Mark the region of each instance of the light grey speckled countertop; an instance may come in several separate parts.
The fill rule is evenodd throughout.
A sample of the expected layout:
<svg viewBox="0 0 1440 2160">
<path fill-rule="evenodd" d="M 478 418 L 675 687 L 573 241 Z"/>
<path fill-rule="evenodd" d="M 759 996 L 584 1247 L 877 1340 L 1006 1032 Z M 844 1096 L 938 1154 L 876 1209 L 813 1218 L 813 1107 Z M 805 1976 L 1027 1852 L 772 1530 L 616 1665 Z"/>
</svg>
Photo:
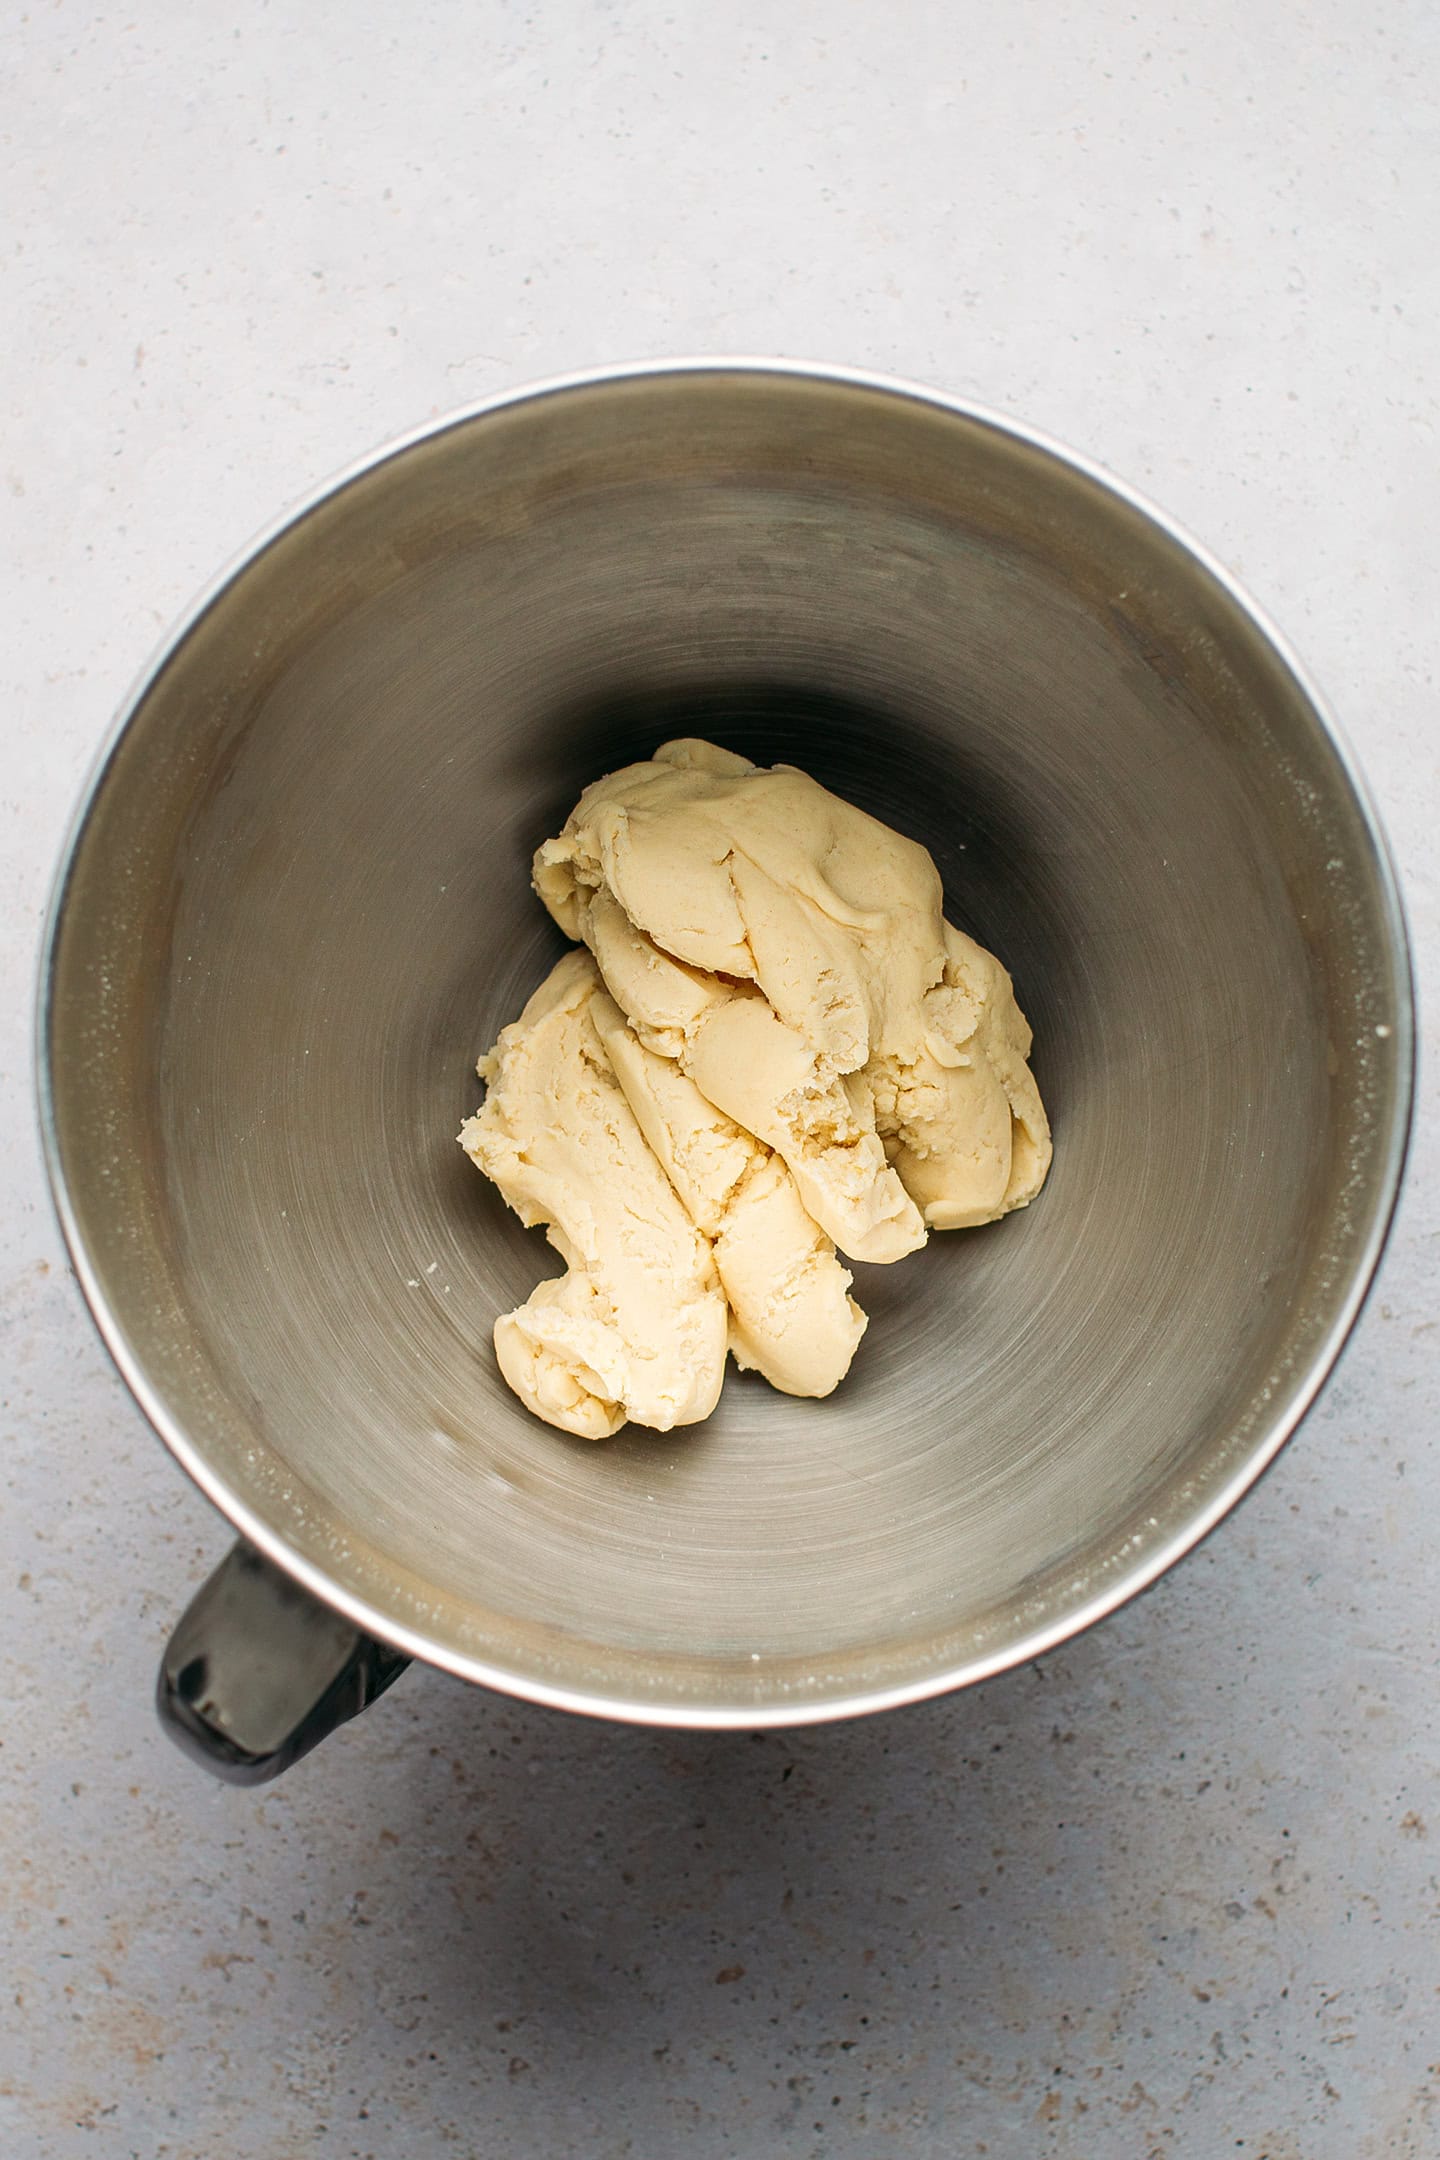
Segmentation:
<svg viewBox="0 0 1440 2160">
<path fill-rule="evenodd" d="M 402 2160 L 904 2155 L 904 2160 L 1432 2160 L 1440 2151 L 1440 1730 L 1435 1549 L 1440 1520 L 1440 1189 L 1434 1069 L 1425 1074 L 1410 1182 L 1382 1279 L 1338 1378 L 1271 1476 L 1196 1557 L 1103 1629 L 975 1693 L 861 1725 L 737 1740 L 614 1729 L 514 1706 L 422 1670 L 276 1788 L 248 1796 L 210 1784 L 160 1738 L 148 1705 L 166 1627 L 228 1538 L 144 1426 L 103 1356 L 68 1275 L 42 1186 L 30 1100 L 30 988 L 45 888 L 69 806 L 114 705 L 164 627 L 215 567 L 286 501 L 385 436 L 489 390 L 603 359 L 722 349 L 830 358 L 907 374 L 1015 412 L 1137 482 L 1207 541 L 1279 619 L 1335 700 L 1377 791 L 1406 881 L 1425 998 L 1440 995 L 1436 645 L 1440 512 L 1440 15 L 1429 0 L 1156 6 L 782 0 L 555 0 L 553 5 L 237 0 L 232 8 L 35 0 L 6 10 L 0 155 L 4 535 L 0 1362 L 3 1372 L 0 2147 L 7 2160 Z"/>
</svg>

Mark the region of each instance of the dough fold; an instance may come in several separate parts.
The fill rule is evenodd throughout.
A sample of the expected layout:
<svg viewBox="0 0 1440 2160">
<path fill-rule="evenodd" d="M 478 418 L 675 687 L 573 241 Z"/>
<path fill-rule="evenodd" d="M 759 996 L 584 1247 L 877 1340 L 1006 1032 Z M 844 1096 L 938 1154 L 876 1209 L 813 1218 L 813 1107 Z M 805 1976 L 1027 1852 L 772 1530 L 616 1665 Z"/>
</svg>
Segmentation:
<svg viewBox="0 0 1440 2160">
<path fill-rule="evenodd" d="M 867 1322 L 849 1293 L 852 1278 L 809 1212 L 783 1159 L 714 1106 L 676 1062 L 644 1046 L 610 998 L 595 1000 L 597 1029 L 640 1128 L 698 1229 L 709 1238 L 730 1313 L 729 1347 L 740 1367 L 757 1369 L 779 1391 L 807 1397 L 826 1397 L 846 1374 Z"/>
</svg>

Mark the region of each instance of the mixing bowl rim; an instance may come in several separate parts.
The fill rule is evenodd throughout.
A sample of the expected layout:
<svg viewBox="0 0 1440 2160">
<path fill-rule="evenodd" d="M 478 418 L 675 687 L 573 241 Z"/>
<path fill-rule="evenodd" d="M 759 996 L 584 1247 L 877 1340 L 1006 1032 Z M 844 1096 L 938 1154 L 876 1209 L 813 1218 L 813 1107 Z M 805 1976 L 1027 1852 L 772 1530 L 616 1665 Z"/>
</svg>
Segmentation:
<svg viewBox="0 0 1440 2160">
<path fill-rule="evenodd" d="M 1415 1018 L 1411 947 L 1398 877 L 1371 790 L 1334 712 L 1283 633 L 1214 555 L 1138 489 L 1045 432 L 967 398 L 867 369 L 798 359 L 714 355 L 637 361 L 568 372 L 476 399 L 406 431 L 357 458 L 292 501 L 231 556 L 164 635 L 124 696 L 92 762 L 66 832 L 48 898 L 40 953 L 35 1026 L 35 1073 L 41 1140 L 55 1213 L 78 1283 L 105 1346 L 142 1413 L 184 1470 L 239 1533 L 314 1595 L 368 1632 L 427 1664 L 512 1697 L 578 1713 L 655 1727 L 749 1730 L 835 1721 L 924 1701 L 1020 1666 L 1086 1630 L 1148 1588 L 1209 1535 L 1274 1461 L 1316 1399 L 1346 1344 L 1373 1285 L 1399 1198 L 1414 1114 Z M 1369 841 L 1392 982 L 1396 1095 L 1374 1188 L 1375 1207 L 1337 1315 L 1239 1466 L 1183 1527 L 1083 1602 L 1003 1648 L 899 1683 L 806 1701 L 787 1698 L 714 1704 L 620 1694 L 548 1681 L 438 1643 L 335 1582 L 235 1491 L 185 1429 L 133 1351 L 86 1246 L 62 1157 L 54 1081 L 55 976 L 66 895 L 115 753 L 161 675 L 212 607 L 280 538 L 349 487 L 420 446 L 500 412 L 571 394 L 656 380 L 707 375 L 786 379 L 910 402 L 1017 442 L 1077 474 L 1151 524 L 1213 581 L 1289 673 L 1356 803 Z M 764 1671 L 736 1660 L 736 1675 L 763 1689 Z"/>
</svg>

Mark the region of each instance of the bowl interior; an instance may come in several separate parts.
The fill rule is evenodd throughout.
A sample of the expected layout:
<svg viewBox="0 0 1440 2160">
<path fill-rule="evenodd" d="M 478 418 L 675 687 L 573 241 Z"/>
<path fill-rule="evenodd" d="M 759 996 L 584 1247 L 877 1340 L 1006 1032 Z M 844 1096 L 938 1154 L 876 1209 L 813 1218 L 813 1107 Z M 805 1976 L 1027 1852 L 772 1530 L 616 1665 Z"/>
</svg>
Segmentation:
<svg viewBox="0 0 1440 2160">
<path fill-rule="evenodd" d="M 290 525 L 210 600 L 147 685 L 94 798 L 71 868 L 53 968 L 48 1044 L 56 1147 L 91 1288 L 146 1405 L 228 1509 L 374 1619 L 455 1668 L 565 1699 L 677 1717 L 803 1717 L 1000 1663 L 1139 1580 L 1233 1495 L 1274 1447 L 1342 1327 L 1388 1205 L 1403 1101 L 1404 983 L 1375 839 L 1303 691 L 1232 595 L 1165 532 L 1093 479 L 999 427 L 878 388 L 726 369 L 580 385 L 464 420 L 369 468 Z M 495 1373 L 490 1323 L 560 1264 L 463 1159 L 454 1134 L 480 1096 L 473 1065 L 561 947 L 528 883 L 529 857 L 591 777 L 681 732 L 798 765 L 931 848 L 955 919 L 1005 959 L 1036 1032 L 1035 1068 L 1056 1128 L 1054 1172 L 1032 1210 L 856 1278 L 871 1324 L 850 1379 L 826 1404 L 794 1403 L 735 1373 L 704 1428 L 579 1444 L 530 1420 Z"/>
</svg>

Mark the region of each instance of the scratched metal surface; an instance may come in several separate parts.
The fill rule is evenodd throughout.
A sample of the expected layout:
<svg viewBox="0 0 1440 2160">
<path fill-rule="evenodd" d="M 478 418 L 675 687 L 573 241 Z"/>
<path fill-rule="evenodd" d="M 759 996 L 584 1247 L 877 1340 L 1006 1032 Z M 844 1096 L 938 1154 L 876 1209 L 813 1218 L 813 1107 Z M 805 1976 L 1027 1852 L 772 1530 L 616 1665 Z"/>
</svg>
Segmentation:
<svg viewBox="0 0 1440 2160">
<path fill-rule="evenodd" d="M 26 1006 L 41 896 L 67 808 L 113 704 L 162 626 L 275 505 L 425 412 L 592 357 L 716 347 L 822 352 L 930 380 L 1034 419 L 1143 486 L 1213 544 L 1283 621 L 1336 701 L 1375 784 L 1408 882 L 1424 981 L 1434 982 L 1436 776 L 1428 735 L 1435 409 L 1414 322 L 1434 300 L 1435 265 L 1411 206 L 1435 187 L 1418 83 L 1435 60 L 1433 23 L 1401 10 L 1380 40 L 1326 8 L 1285 62 L 1281 108 L 1246 105 L 1279 37 L 1230 14 L 1045 29 L 931 14 L 908 52 L 868 7 L 843 47 L 809 7 L 708 28 L 699 17 L 572 7 L 538 28 L 422 8 L 405 38 L 363 11 L 337 54 L 322 11 L 256 10 L 217 30 L 153 6 L 125 26 L 58 9 L 10 41 L 23 118 L 4 153 L 25 252 L 11 259 L 23 330 L 7 356 L 7 558 L 14 587 L 5 755 L 5 1478 L 3 1605 L 14 1679 L 2 1753 L 8 2010 L 0 2040 L 0 2130 L 15 2153 L 606 2153 L 1023 2152 L 1066 2157 L 1231 2150 L 1283 2160 L 1427 2155 L 1436 2145 L 1433 1603 L 1436 1182 L 1433 1083 L 1391 1259 L 1342 1371 L 1276 1471 L 1198 1556 L 1103 1630 L 977 1693 L 863 1725 L 762 1738 L 643 1735 L 522 1709 L 422 1672 L 264 1799 L 210 1789 L 149 1727 L 152 1666 L 168 1622 L 225 1537 L 127 1404 L 65 1279 L 31 1140 Z"/>
</svg>

